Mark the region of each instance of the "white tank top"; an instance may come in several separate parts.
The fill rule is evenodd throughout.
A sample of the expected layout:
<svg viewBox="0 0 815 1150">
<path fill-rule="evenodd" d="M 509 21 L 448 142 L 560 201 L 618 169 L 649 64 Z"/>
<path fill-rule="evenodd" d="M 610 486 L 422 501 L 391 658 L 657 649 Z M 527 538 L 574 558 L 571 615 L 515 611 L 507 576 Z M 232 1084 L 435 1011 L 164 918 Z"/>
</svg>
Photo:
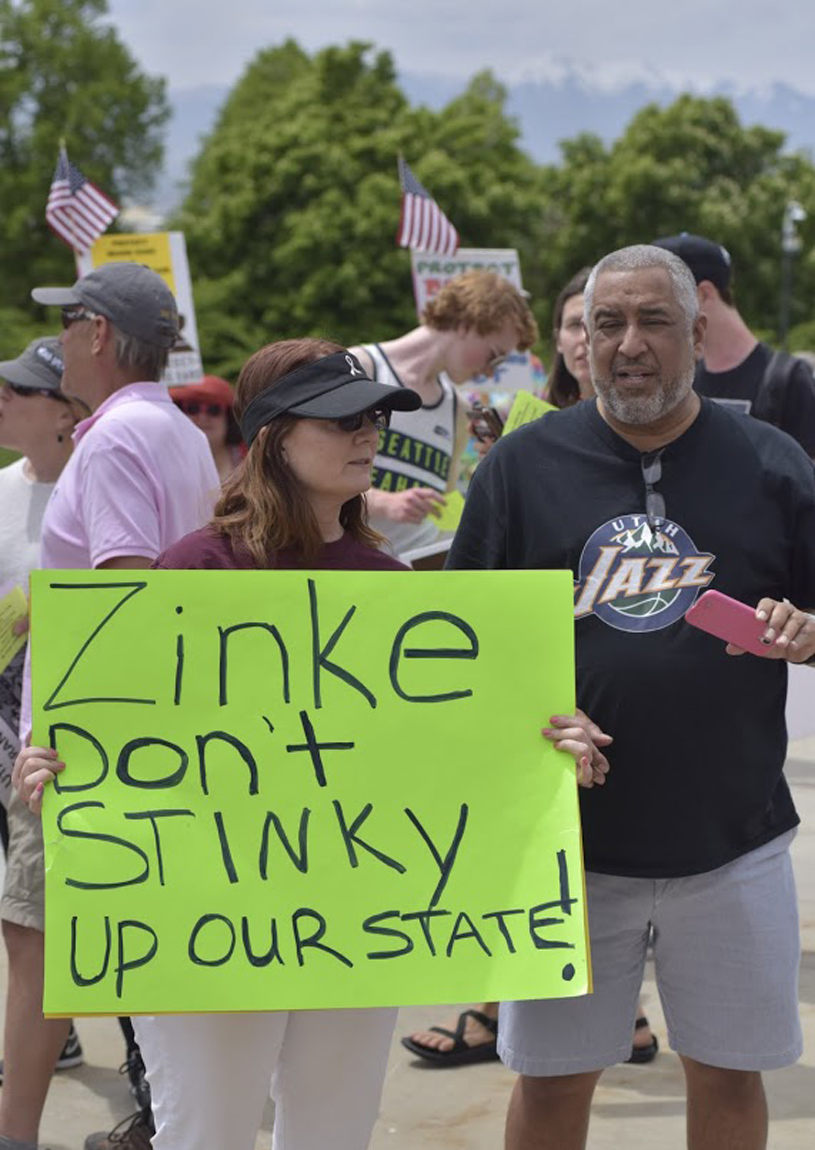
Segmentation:
<svg viewBox="0 0 815 1150">
<path fill-rule="evenodd" d="M 437 401 L 412 412 L 393 411 L 390 427 L 381 433 L 372 475 L 372 486 L 382 491 L 395 492 L 418 486 L 431 488 L 442 493 L 447 490 L 455 442 L 457 407 L 456 392 L 448 379 L 440 377 L 441 396 Z M 370 521 L 373 527 L 388 538 L 395 553 L 399 554 L 431 543 L 440 535 L 431 518 L 419 524 L 396 523 L 379 516 L 372 515 Z M 400 387 L 406 386 L 395 371 L 379 344 L 362 345 L 374 363 L 374 377 L 378 382 Z"/>
</svg>

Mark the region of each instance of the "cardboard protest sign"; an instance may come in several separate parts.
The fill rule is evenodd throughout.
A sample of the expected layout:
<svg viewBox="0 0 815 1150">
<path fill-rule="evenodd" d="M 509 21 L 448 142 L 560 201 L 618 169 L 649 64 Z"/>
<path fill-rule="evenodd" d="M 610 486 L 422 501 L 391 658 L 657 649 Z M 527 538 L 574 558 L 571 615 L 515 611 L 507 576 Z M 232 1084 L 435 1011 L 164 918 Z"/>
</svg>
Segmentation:
<svg viewBox="0 0 815 1150">
<path fill-rule="evenodd" d="M 0 586 L 0 673 L 7 667 L 14 657 L 27 643 L 27 633 L 17 634 L 14 629 L 16 623 L 28 613 L 28 600 L 21 586 L 11 583 Z"/>
<path fill-rule="evenodd" d="M 504 426 L 503 433 L 505 435 L 525 424 L 536 420 L 551 411 L 557 410 L 553 405 L 546 402 L 528 392 L 522 390 L 517 393 Z"/>
<path fill-rule="evenodd" d="M 89 251 L 79 256 L 77 261 L 80 274 L 84 275 L 100 264 L 119 261 L 134 261 L 148 266 L 163 278 L 175 297 L 181 322 L 181 333 L 169 357 L 169 363 L 162 382 L 172 385 L 201 380 L 203 371 L 184 234 L 180 232 L 162 233 L 128 233 L 104 235 L 97 239 Z"/>
<path fill-rule="evenodd" d="M 522 285 L 519 257 L 517 249 L 479 249 L 459 248 L 454 255 L 441 255 L 411 251 L 411 266 L 417 313 L 420 317 L 425 306 L 449 280 L 470 270 L 481 269 L 494 272 L 508 280 L 521 291 Z"/>
<path fill-rule="evenodd" d="M 447 256 L 413 251 L 411 255 L 411 267 L 417 314 L 420 318 L 426 305 L 449 280 L 471 269 L 482 269 L 494 272 L 508 280 L 518 289 L 523 290 L 519 257 L 517 249 L 479 249 L 459 248 L 455 254 Z M 535 388 L 544 384 L 545 378 L 540 360 L 531 353 L 515 351 L 489 376 L 477 376 L 469 383 L 461 386 L 468 392 L 476 390 L 487 395 L 491 392 L 511 393 L 520 388 Z M 497 406 L 494 401 L 485 397 L 481 400 L 485 406 Z"/>
<path fill-rule="evenodd" d="M 28 638 L 27 633 L 15 634 L 15 626 L 22 617 L 27 616 L 29 608 L 27 595 L 21 586 L 12 580 L 0 585 L 0 803 L 7 808 L 11 794 L 12 769 L 20 747 L 17 729 L 19 717 L 24 649 Z"/>
<path fill-rule="evenodd" d="M 443 532 L 455 532 L 459 525 L 464 507 L 464 498 L 461 492 L 457 490 L 444 493 L 445 505 L 438 508 L 438 513 L 430 512 L 431 521 Z"/>
<path fill-rule="evenodd" d="M 550 747 L 539 731 L 550 715 L 574 708 L 572 580 L 570 572 L 63 571 L 32 576 L 34 744 L 53 745 L 68 767 L 46 792 L 46 1013 L 75 1014 L 292 1009 L 579 995 L 590 989 L 579 822 L 573 760 Z"/>
</svg>

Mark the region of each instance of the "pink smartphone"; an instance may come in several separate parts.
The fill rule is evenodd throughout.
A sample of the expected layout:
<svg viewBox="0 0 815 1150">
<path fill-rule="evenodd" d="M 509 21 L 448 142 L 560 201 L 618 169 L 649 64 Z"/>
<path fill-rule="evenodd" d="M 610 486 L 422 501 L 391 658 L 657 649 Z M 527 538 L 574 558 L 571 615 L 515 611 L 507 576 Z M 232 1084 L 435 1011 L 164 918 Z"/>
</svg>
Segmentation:
<svg viewBox="0 0 815 1150">
<path fill-rule="evenodd" d="M 757 656 L 766 657 L 771 646 L 761 642 L 761 638 L 768 624 L 755 618 L 755 609 L 714 589 L 703 593 L 697 601 L 685 614 L 685 620 L 694 626 Z"/>
</svg>

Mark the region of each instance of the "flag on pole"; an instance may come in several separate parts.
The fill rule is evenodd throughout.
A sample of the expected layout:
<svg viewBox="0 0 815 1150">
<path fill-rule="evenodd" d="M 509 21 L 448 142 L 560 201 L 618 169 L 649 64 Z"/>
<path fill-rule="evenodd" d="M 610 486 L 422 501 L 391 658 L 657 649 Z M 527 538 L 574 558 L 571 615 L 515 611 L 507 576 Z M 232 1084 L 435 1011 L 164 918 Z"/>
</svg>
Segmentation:
<svg viewBox="0 0 815 1150">
<path fill-rule="evenodd" d="M 47 222 L 57 236 L 77 252 L 87 251 L 120 212 L 118 206 L 81 173 L 79 169 L 68 160 L 66 149 L 62 145 L 50 190 L 45 213 Z"/>
<path fill-rule="evenodd" d="M 401 216 L 397 240 L 399 246 L 423 252 L 447 255 L 454 255 L 459 245 L 458 233 L 428 192 L 416 178 L 401 155 L 398 162 L 402 194 Z"/>
</svg>

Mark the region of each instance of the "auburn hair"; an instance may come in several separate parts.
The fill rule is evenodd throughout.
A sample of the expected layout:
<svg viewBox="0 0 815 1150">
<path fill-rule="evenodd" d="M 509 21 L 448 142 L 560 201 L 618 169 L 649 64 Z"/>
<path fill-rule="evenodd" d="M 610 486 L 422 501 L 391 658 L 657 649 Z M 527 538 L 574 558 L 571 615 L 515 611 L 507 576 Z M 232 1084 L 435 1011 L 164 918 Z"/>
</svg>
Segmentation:
<svg viewBox="0 0 815 1150">
<path fill-rule="evenodd" d="M 487 335 L 499 329 L 506 320 L 511 320 L 518 332 L 517 348 L 521 351 L 527 350 L 537 339 L 538 331 L 536 322 L 527 301 L 515 286 L 497 273 L 483 269 L 472 269 L 448 281 L 426 305 L 422 314 L 423 323 L 438 330 L 452 330 L 461 326 L 474 330 L 480 335 Z"/>
<path fill-rule="evenodd" d="M 298 420 L 296 416 L 282 415 L 274 418 L 260 430 L 242 461 L 225 482 L 210 525 L 212 529 L 229 537 L 234 550 L 248 550 L 257 568 L 275 566 L 275 553 L 284 549 L 294 551 L 305 563 L 314 560 L 324 542 L 311 505 L 285 461 L 283 447 L 285 439 Z M 236 384 L 234 410 L 239 421 L 255 397 L 298 368 L 332 354 L 346 351 L 341 345 L 325 339 L 304 338 L 276 342 L 262 348 L 252 355 L 242 368 Z M 340 524 L 356 541 L 377 549 L 384 539 L 368 525 L 364 495 L 358 495 L 343 503 L 340 514 Z"/>
</svg>

